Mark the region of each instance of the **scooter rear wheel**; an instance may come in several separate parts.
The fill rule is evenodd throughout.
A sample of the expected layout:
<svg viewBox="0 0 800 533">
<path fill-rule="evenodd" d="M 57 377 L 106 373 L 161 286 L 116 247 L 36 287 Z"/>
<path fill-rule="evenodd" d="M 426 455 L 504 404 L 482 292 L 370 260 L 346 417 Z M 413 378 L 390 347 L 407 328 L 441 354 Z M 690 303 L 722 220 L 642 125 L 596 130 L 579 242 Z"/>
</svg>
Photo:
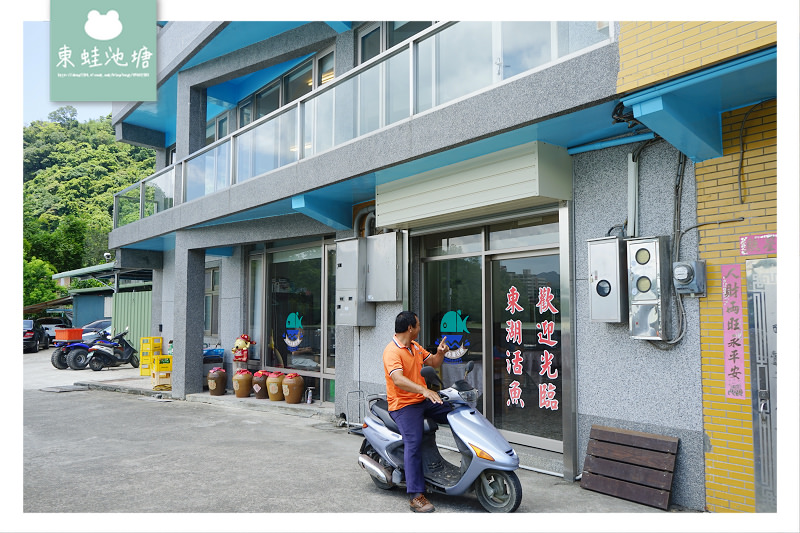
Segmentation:
<svg viewBox="0 0 800 533">
<path fill-rule="evenodd" d="M 487 512 L 507 513 L 514 512 L 519 507 L 522 497 L 522 490 L 520 481 L 514 472 L 494 470 L 485 470 L 476 480 L 474 486 L 477 498 Z"/>
<path fill-rule="evenodd" d="M 88 365 L 91 370 L 95 371 L 99 371 L 103 369 L 104 368 L 104 364 L 102 360 L 101 361 L 98 357 L 94 357 L 89 361 Z"/>
<path fill-rule="evenodd" d="M 377 462 L 382 466 L 387 467 L 384 460 L 370 444 L 365 443 L 364 449 L 364 453 L 372 459 Z M 389 490 L 394 486 L 391 484 L 387 484 L 372 476 L 369 476 L 375 485 L 379 488 L 383 490 Z"/>
</svg>

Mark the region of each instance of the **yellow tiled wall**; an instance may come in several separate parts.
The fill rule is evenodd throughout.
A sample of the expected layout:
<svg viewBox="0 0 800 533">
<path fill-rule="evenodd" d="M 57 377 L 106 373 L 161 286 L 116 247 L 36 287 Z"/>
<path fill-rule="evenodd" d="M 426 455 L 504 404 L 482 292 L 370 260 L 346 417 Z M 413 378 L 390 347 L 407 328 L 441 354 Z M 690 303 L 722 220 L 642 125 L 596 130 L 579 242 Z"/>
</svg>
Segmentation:
<svg viewBox="0 0 800 533">
<path fill-rule="evenodd" d="M 777 44 L 777 25 L 775 21 L 699 22 L 620 22 L 620 69 L 617 86 L 618 93 L 639 89 L 668 78 L 676 76 L 773 45 Z"/>
<path fill-rule="evenodd" d="M 758 105 L 724 113 L 722 121 L 724 156 L 696 165 L 698 223 L 702 224 L 744 216 L 745 221 L 700 227 L 699 258 L 707 261 L 707 297 L 700 300 L 704 428 L 707 437 L 705 461 L 706 491 L 706 509 L 715 512 L 755 512 L 755 501 L 752 408 L 750 383 L 749 339 L 745 336 L 744 355 L 746 392 L 744 400 L 727 399 L 725 395 L 723 350 L 721 265 L 739 263 L 745 280 L 745 260 L 774 256 L 740 256 L 739 236 L 777 232 L 777 102 L 773 100 Z M 745 150 L 740 178 L 739 171 L 741 149 L 739 138 L 746 117 L 743 141 Z M 742 299 L 744 324 L 743 331 L 747 331 L 746 292 Z M 743 202 L 739 198 L 739 180 Z"/>
</svg>

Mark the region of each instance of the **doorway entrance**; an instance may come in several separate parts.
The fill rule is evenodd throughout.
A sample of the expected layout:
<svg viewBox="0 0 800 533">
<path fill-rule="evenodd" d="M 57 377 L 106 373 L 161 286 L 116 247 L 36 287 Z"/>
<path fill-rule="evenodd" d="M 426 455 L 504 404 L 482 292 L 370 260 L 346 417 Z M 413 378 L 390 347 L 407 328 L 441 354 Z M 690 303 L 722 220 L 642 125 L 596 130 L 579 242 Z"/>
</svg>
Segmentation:
<svg viewBox="0 0 800 533">
<path fill-rule="evenodd" d="M 445 387 L 464 377 L 464 371 L 470 361 L 475 368 L 466 379 L 479 390 L 478 408 L 511 442 L 560 453 L 564 452 L 561 331 L 562 325 L 561 300 L 561 272 L 559 246 L 559 214 L 551 212 L 537 216 L 519 216 L 515 220 L 419 236 L 422 267 L 422 341 L 426 349 L 433 350 L 443 337 L 449 348 L 441 372 Z"/>
</svg>

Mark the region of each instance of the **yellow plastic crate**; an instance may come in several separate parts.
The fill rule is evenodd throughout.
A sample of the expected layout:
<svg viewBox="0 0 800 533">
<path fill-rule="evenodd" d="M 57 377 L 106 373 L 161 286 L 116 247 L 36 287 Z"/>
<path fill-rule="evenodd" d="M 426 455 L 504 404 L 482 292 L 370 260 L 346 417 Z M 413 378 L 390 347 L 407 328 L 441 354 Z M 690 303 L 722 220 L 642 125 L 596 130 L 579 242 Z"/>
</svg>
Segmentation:
<svg viewBox="0 0 800 533">
<path fill-rule="evenodd" d="M 140 352 L 156 350 L 161 350 L 163 343 L 163 337 L 140 337 Z"/>
<path fill-rule="evenodd" d="M 154 356 L 152 362 L 152 370 L 155 372 L 172 372 L 172 356 L 163 354 L 159 356 Z"/>
<path fill-rule="evenodd" d="M 145 359 L 140 358 L 139 370 L 140 370 L 140 376 L 146 376 L 151 374 L 152 361 L 149 357 Z"/>
</svg>

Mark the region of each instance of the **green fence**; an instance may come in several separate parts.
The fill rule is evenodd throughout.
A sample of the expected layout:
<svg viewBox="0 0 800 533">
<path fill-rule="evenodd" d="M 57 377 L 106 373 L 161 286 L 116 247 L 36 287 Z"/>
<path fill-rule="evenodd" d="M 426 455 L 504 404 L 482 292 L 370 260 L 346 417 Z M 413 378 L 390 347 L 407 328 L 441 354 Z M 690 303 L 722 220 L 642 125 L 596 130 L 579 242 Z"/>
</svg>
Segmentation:
<svg viewBox="0 0 800 533">
<path fill-rule="evenodd" d="M 115 334 L 129 328 L 129 332 L 126 338 L 131 345 L 138 350 L 141 337 L 151 337 L 151 290 L 132 292 L 117 292 L 113 297 L 112 328 Z"/>
</svg>

